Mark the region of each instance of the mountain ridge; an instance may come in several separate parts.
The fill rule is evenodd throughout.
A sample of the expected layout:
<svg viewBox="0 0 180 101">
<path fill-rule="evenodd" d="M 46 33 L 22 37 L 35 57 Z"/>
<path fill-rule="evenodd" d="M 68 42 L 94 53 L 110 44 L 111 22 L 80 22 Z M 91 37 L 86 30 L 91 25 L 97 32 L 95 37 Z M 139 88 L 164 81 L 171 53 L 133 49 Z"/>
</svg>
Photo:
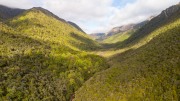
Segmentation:
<svg viewBox="0 0 180 101">
<path fill-rule="evenodd" d="M 180 51 L 180 39 L 179 35 L 180 29 L 180 4 L 177 4 L 163 11 L 157 16 L 151 19 L 151 17 L 148 22 L 144 21 L 136 24 L 131 24 L 127 26 L 123 26 L 117 27 L 117 33 L 108 37 L 107 43 L 102 40 L 106 37 L 105 33 L 95 33 L 94 35 L 101 39 L 99 43 L 88 36 L 79 26 L 72 22 L 69 22 L 57 16 L 51 12 L 41 7 L 36 7 L 11 15 L 7 14 L 3 19 L 0 19 L 0 79 L 0 100 L 5 101 L 9 100 L 16 101 L 30 100 L 31 101 L 102 101 L 143 101 L 141 100 L 157 101 L 161 100 L 166 101 L 178 101 L 180 98 L 180 55 L 179 57 Z M 4 12 L 0 10 L 0 14 L 6 15 L 6 11 Z"/>
<path fill-rule="evenodd" d="M 86 34 L 87 33 L 83 31 L 76 23 L 69 21 L 67 21 L 69 24 L 76 28 L 80 31 Z"/>
<path fill-rule="evenodd" d="M 29 9 L 25 9 L 13 8 L 2 5 L 0 5 L 0 21 L 3 20 L 3 21 L 6 20 L 11 19 L 25 12 L 27 12 L 33 10 L 38 10 L 49 16 L 51 16 L 60 21 L 65 22 L 63 23 L 68 23 L 74 27 L 75 28 L 79 30 L 84 33 L 85 33 L 78 25 L 73 22 L 64 20 L 64 19 L 57 16 L 48 10 L 45 9 L 41 7 L 34 7 Z"/>
</svg>

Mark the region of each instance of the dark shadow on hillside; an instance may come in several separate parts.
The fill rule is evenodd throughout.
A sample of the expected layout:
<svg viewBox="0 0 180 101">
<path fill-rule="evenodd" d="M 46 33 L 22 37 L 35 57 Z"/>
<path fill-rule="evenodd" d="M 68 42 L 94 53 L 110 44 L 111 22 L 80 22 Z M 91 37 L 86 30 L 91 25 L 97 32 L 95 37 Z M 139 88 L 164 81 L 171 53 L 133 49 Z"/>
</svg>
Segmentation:
<svg viewBox="0 0 180 101">
<path fill-rule="evenodd" d="M 170 54 L 178 54 L 177 51 L 179 51 L 175 48 L 178 48 L 178 43 L 177 45 L 179 38 L 180 37 L 178 37 L 180 29 L 179 30 L 178 26 L 170 30 L 168 30 L 164 32 L 158 36 L 157 36 L 148 43 L 136 49 L 130 49 L 122 53 L 116 54 L 110 57 L 109 60 L 110 61 L 116 61 L 121 62 L 128 59 L 135 57 L 141 54 L 143 59 L 145 54 L 146 55 L 147 55 L 146 59 L 147 58 L 148 60 L 148 54 L 149 56 L 149 57 L 153 57 L 153 58 L 155 57 L 159 59 L 164 59 L 168 58 L 166 56 L 172 57 L 171 56 Z M 175 53 L 171 51 L 176 51 Z M 150 55 L 153 54 L 153 56 Z M 170 46 L 172 47 L 169 47 Z M 173 53 L 170 53 L 171 52 Z"/>
<path fill-rule="evenodd" d="M 173 13 L 168 16 L 166 16 L 164 12 L 166 11 L 163 12 L 158 16 L 154 18 L 149 22 L 145 25 L 130 36 L 129 38 L 122 42 L 113 43 L 109 44 L 103 44 L 101 45 L 105 47 L 101 50 L 113 49 L 111 50 L 116 50 L 128 47 L 134 45 L 144 38 L 150 34 L 154 31 L 167 24 L 177 20 L 180 16 L 180 9 L 178 10 L 177 11 Z"/>
<path fill-rule="evenodd" d="M 127 59 L 128 57 L 129 59 L 128 55 L 129 57 L 129 54 L 133 55 L 133 53 L 137 50 L 139 49 L 130 49 L 122 53 L 116 54 L 108 58 L 110 59 L 107 60 L 112 61 L 123 61 Z"/>
<path fill-rule="evenodd" d="M 95 50 L 99 48 L 94 41 L 90 39 L 83 36 L 81 36 L 73 32 L 71 32 L 70 35 L 77 40 L 81 41 L 79 42 L 81 43 L 77 43 L 72 41 L 71 43 L 72 45 L 77 47 L 82 50 L 85 50 L 90 51 Z"/>
<path fill-rule="evenodd" d="M 39 23 L 38 22 L 37 24 L 38 20 L 39 19 L 33 18 L 29 19 L 26 19 L 20 20 L 14 23 L 8 22 L 7 22 L 9 26 L 17 27 L 19 25 L 23 25 L 25 27 L 33 27 L 31 26 L 35 27 L 36 26 L 40 28 L 44 28 L 45 26 Z"/>
<path fill-rule="evenodd" d="M 1 35 L 0 39 L 2 42 L 1 43 L 13 44 L 12 45 L 13 47 L 16 43 L 20 42 L 18 43 L 24 43 L 26 45 L 33 46 L 31 47 L 36 46 L 43 45 L 43 42 L 41 42 L 32 38 L 25 36 L 24 36 L 20 34 L 13 34 L 9 32 L 7 33 L 8 32 L 4 32 L 0 31 L 0 35 Z M 4 39 L 5 38 L 6 38 L 8 39 Z M 2 41 L 4 40 L 5 42 Z"/>
</svg>

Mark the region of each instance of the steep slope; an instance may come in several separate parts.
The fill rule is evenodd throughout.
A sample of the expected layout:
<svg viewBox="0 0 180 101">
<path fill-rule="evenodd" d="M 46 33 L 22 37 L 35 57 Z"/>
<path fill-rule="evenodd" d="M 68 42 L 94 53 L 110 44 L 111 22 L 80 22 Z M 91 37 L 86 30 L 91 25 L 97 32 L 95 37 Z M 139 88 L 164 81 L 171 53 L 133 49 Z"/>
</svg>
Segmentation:
<svg viewBox="0 0 180 101">
<path fill-rule="evenodd" d="M 107 33 L 107 36 L 111 36 L 116 34 L 126 32 L 124 31 L 132 30 L 134 28 L 135 24 L 127 24 L 129 25 L 124 25 L 119 27 L 115 27 Z"/>
<path fill-rule="evenodd" d="M 64 19 L 60 18 L 51 12 L 41 7 L 34 7 L 30 10 L 36 10 L 40 11 L 50 17 L 52 17 L 63 22 L 66 22 Z"/>
<path fill-rule="evenodd" d="M 10 25 L 14 28 L 15 28 L 22 33 L 24 34 L 22 35 L 27 35 L 30 37 L 40 40 L 52 42 L 53 40 L 53 43 L 61 43 L 61 45 L 63 45 L 65 44 L 71 48 L 78 50 L 79 49 L 87 50 L 91 50 L 95 49 L 99 47 L 98 43 L 97 43 L 89 38 L 88 35 L 85 34 L 79 31 L 75 28 L 73 27 L 63 20 L 62 21 L 57 18 L 53 16 L 51 16 L 52 14 L 46 10 L 45 10 L 41 8 L 32 8 L 16 18 L 15 18 L 9 22 L 9 26 Z M 45 19 L 47 20 L 44 20 Z"/>
<path fill-rule="evenodd" d="M 146 20 L 135 24 L 131 24 L 123 25 L 119 27 L 115 27 L 107 33 L 107 36 L 111 36 L 116 34 L 121 33 L 132 30 L 136 30 L 142 27 L 147 24 L 150 20 L 154 18 L 156 16 L 152 16 L 150 17 Z"/>
<path fill-rule="evenodd" d="M 136 24 L 131 24 L 123 25 L 119 27 L 115 27 L 112 29 L 104 36 L 100 39 L 96 39 L 99 40 L 104 43 L 114 43 L 118 42 L 118 39 L 120 43 L 121 42 L 125 40 L 130 37 L 134 32 L 135 34 L 135 31 L 139 29 L 145 25 L 153 18 L 155 17 L 153 16 L 152 16 L 146 20 Z"/>
<path fill-rule="evenodd" d="M 12 8 L 7 7 L 2 5 L 0 5 L 0 21 L 9 19 L 14 17 L 24 12 L 25 10 L 24 9 Z"/>
<path fill-rule="evenodd" d="M 129 31 L 122 32 L 108 37 L 102 40 L 104 41 L 101 42 L 106 43 L 113 43 L 122 42 L 130 37 L 136 30 L 127 30 Z"/>
<path fill-rule="evenodd" d="M 70 21 L 68 21 L 69 24 L 76 28 L 83 33 L 85 33 L 78 25 Z"/>
<path fill-rule="evenodd" d="M 180 4 L 177 4 L 165 10 L 165 11 L 170 12 L 166 14 L 168 14 L 168 17 L 162 15 L 164 14 L 163 12 L 159 15 L 158 16 L 153 18 L 144 26 L 138 30 L 131 34 L 129 38 L 123 41 L 118 42 L 116 43 L 112 43 L 108 42 L 108 44 L 104 44 L 104 49 L 100 50 L 101 51 L 96 51 L 95 53 L 104 57 L 111 57 L 113 55 L 120 53 L 122 53 L 126 51 L 131 49 L 133 50 L 138 48 L 144 45 L 158 35 L 154 34 L 156 35 L 150 34 L 153 32 L 157 29 L 158 29 L 167 24 L 174 21 L 175 20 L 180 18 L 180 11 L 179 13 Z M 163 18 L 158 18 L 161 16 Z"/>
<path fill-rule="evenodd" d="M 96 73 L 104 69 L 108 68 L 104 58 L 96 55 L 89 54 L 85 51 L 89 50 L 93 50 L 99 47 L 97 43 L 89 38 L 87 35 L 79 31 L 65 22 L 57 19 L 52 16 L 47 12 L 45 14 L 44 10 L 37 8 L 33 8 L 19 15 L 6 23 L 0 23 L 0 74 L 0 100 L 5 101 L 9 100 L 16 101 L 28 100 L 35 101 L 40 101 L 44 100 L 51 101 L 67 101 L 72 98 L 74 93 L 82 84 Z"/>
<path fill-rule="evenodd" d="M 147 34 L 149 34 L 155 30 L 159 28 L 165 24 L 170 22 L 172 19 L 176 19 L 180 18 L 180 3 L 178 4 L 168 8 L 165 10 L 161 12 L 161 14 L 155 17 L 151 20 L 149 20 L 151 21 L 147 23 L 149 24 L 147 24 L 134 33 L 129 39 L 123 42 L 124 46 L 126 46 L 130 45 L 135 44 L 145 37 L 149 35 Z"/>
<path fill-rule="evenodd" d="M 97 74 L 92 78 L 85 83 L 82 88 L 81 88 L 76 92 L 74 101 L 140 101 L 144 100 L 153 101 L 178 101 L 180 98 L 180 63 L 180 50 L 179 52 L 180 46 L 180 17 L 164 25 L 160 28 L 155 30 L 151 33 L 148 34 L 155 37 L 149 42 L 145 45 L 137 49 L 133 50 L 126 51 L 126 52 L 115 56 L 110 59 L 110 63 L 113 67 L 102 72 Z"/>
</svg>

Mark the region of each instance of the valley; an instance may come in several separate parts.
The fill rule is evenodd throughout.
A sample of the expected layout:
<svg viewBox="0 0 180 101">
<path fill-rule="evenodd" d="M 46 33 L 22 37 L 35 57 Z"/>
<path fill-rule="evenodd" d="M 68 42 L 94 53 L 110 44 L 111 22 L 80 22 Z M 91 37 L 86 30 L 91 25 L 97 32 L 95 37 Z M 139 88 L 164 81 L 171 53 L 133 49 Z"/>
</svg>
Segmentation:
<svg viewBox="0 0 180 101">
<path fill-rule="evenodd" d="M 148 20 L 136 24 L 132 24 L 113 28 L 108 34 L 102 33 L 93 34 L 93 39 L 81 29 L 78 25 L 73 22 L 62 19 L 45 9 L 40 7 L 36 7 L 29 9 L 14 9 L 4 6 L 0 6 L 0 19 L 0 101 L 145 101 L 178 101 L 180 98 L 180 30 L 180 4 L 178 4 L 170 7 Z"/>
</svg>

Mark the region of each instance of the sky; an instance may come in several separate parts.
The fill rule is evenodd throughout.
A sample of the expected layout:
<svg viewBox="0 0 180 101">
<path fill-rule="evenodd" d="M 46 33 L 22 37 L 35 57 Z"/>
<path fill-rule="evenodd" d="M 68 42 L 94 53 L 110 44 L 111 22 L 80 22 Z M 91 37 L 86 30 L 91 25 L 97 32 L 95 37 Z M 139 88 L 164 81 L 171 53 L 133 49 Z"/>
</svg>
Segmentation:
<svg viewBox="0 0 180 101">
<path fill-rule="evenodd" d="M 106 32 L 113 28 L 114 27 L 120 26 L 125 24 L 136 23 L 146 20 L 148 17 L 160 14 L 162 10 L 164 10 L 167 8 L 180 2 L 179 0 L 0 0 L 0 4 L 11 7 L 18 8 L 29 9 L 33 7 L 42 7 L 49 10 L 50 11 L 62 18 L 68 21 L 71 21 L 75 23 L 81 27 L 86 33 L 97 33 Z"/>
</svg>

